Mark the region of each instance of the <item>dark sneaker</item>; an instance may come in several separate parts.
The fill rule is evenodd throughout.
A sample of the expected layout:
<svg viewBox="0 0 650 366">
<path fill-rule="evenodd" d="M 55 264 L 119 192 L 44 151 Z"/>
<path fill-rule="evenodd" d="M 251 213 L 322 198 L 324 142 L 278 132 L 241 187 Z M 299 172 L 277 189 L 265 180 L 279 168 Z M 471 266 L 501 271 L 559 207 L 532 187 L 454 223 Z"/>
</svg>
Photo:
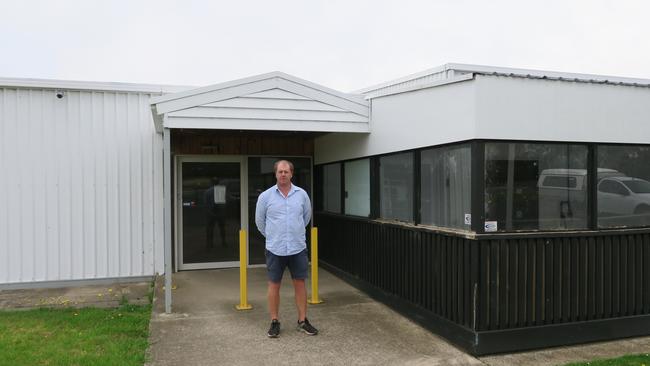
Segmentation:
<svg viewBox="0 0 650 366">
<path fill-rule="evenodd" d="M 273 319 L 271 323 L 271 325 L 267 333 L 267 336 L 270 338 L 276 338 L 279 336 L 280 330 L 280 323 L 277 319 Z"/>
<path fill-rule="evenodd" d="M 307 334 L 310 335 L 314 335 L 318 334 L 318 330 L 310 324 L 307 318 L 302 322 L 298 321 L 297 330 L 302 331 Z"/>
</svg>

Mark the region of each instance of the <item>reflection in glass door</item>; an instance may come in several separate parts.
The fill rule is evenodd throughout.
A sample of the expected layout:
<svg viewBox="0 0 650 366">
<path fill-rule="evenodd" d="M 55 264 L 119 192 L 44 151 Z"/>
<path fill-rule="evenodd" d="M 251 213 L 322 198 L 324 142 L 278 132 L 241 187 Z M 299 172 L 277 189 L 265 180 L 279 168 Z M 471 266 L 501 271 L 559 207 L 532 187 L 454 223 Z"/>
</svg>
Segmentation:
<svg viewBox="0 0 650 366">
<path fill-rule="evenodd" d="M 241 163 L 237 161 L 181 161 L 181 193 L 179 229 L 180 245 L 180 269 L 216 268 L 238 266 L 239 254 L 239 231 L 241 227 Z"/>
</svg>

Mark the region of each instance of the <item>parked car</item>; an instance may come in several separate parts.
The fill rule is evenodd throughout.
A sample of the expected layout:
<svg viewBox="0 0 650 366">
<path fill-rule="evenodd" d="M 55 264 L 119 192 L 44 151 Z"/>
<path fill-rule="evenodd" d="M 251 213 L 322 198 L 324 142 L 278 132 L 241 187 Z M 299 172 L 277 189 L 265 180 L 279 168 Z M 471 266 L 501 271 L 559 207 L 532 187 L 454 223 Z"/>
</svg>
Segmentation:
<svg viewBox="0 0 650 366">
<path fill-rule="evenodd" d="M 586 228 L 587 208 L 587 169 L 547 169 L 542 171 L 538 180 L 540 229 L 579 228 Z M 646 225 L 650 224 L 650 182 L 639 178 L 629 177 L 623 173 L 612 169 L 599 168 L 597 172 L 598 223 L 603 226 L 617 226 Z"/>
<path fill-rule="evenodd" d="M 587 169 L 546 169 L 541 172 L 537 183 L 539 198 L 539 229 L 558 229 L 585 228 L 587 223 Z"/>
<path fill-rule="evenodd" d="M 646 225 L 650 224 L 650 182 L 639 178 L 623 176 L 621 177 L 611 177 L 603 179 L 598 183 L 598 206 L 599 218 L 608 226 L 641 225 Z"/>
</svg>

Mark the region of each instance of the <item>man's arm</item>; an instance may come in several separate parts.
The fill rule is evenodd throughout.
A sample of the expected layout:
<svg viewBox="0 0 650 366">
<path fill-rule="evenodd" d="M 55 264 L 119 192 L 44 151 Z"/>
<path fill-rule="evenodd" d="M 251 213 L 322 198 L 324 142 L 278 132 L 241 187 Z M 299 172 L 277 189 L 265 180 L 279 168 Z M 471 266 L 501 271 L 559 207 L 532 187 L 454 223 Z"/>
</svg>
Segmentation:
<svg viewBox="0 0 650 366">
<path fill-rule="evenodd" d="M 265 231 L 266 219 L 267 204 L 266 199 L 266 195 L 260 194 L 256 205 L 255 216 L 255 222 L 258 229 L 261 234 L 266 237 Z"/>
<path fill-rule="evenodd" d="M 311 213 L 311 203 L 309 197 L 305 191 L 304 193 L 303 214 L 303 219 L 306 227 L 309 223 L 311 218 L 312 211 Z"/>
</svg>

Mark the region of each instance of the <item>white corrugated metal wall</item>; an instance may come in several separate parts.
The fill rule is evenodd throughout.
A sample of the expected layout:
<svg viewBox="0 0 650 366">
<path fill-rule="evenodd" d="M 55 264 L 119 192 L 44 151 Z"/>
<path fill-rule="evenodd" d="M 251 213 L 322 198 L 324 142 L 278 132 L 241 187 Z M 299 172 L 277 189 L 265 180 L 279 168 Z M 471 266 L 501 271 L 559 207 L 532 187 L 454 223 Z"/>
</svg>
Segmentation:
<svg viewBox="0 0 650 366">
<path fill-rule="evenodd" d="M 162 137 L 155 132 L 149 105 L 150 93 L 109 91 L 66 91 L 63 98 L 57 98 L 55 90 L 34 88 L 0 87 L 0 284 L 139 276 L 146 276 L 163 271 Z"/>
</svg>

